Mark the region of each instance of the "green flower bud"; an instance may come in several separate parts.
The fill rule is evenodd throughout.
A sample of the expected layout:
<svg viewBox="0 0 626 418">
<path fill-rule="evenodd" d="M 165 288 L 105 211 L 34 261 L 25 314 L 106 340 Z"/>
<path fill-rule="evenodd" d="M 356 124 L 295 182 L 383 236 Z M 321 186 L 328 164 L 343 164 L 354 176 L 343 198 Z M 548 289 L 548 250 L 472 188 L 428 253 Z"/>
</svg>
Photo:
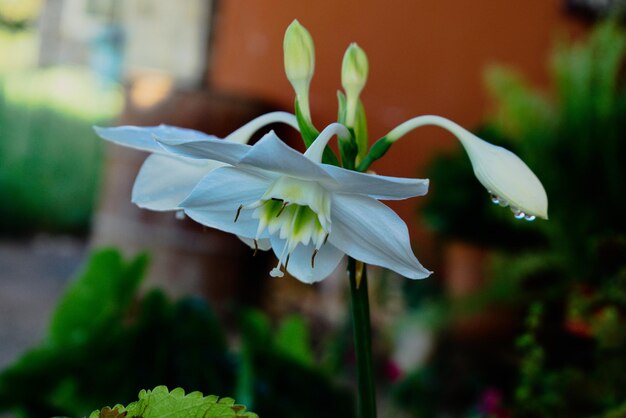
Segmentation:
<svg viewBox="0 0 626 418">
<path fill-rule="evenodd" d="M 304 116 L 310 121 L 310 115 L 308 98 L 309 92 L 309 87 L 314 71 L 315 61 L 314 45 L 310 33 L 295 19 L 286 30 L 284 38 L 284 59 L 285 71 L 288 79 L 294 88 L 300 108 Z"/>
<path fill-rule="evenodd" d="M 367 57 L 364 51 L 356 43 L 352 43 L 347 49 L 343 58 L 341 79 L 342 77 L 342 85 L 346 93 L 347 109 L 346 119 L 348 126 L 353 126 L 356 114 L 356 110 L 360 94 L 366 83 L 369 69 Z"/>
<path fill-rule="evenodd" d="M 352 43 L 347 49 L 343 57 L 342 70 L 342 84 L 347 94 L 354 94 L 358 96 L 365 85 L 367 80 L 369 67 L 367 57 L 364 51 L 356 43 Z"/>
</svg>

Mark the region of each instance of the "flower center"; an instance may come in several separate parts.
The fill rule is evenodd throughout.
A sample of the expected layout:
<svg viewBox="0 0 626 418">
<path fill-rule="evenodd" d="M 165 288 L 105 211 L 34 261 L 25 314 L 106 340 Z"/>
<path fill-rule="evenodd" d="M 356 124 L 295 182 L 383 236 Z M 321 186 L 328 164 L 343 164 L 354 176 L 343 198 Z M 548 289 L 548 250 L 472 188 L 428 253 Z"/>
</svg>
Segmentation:
<svg viewBox="0 0 626 418">
<path fill-rule="evenodd" d="M 313 244 L 314 248 L 311 261 L 313 269 L 315 265 L 315 256 L 326 240 L 331 229 L 330 214 L 330 198 L 325 189 L 315 182 L 283 176 L 274 181 L 259 200 L 245 208 L 254 209 L 252 217 L 259 220 L 257 232 L 257 241 L 266 228 L 270 235 L 278 234 L 279 238 L 286 241 L 284 249 L 279 257 L 278 264 L 269 274 L 274 277 L 281 277 L 285 274 L 281 270 L 282 265 L 287 267 L 290 256 L 297 246 Z M 244 206 L 239 208 L 238 213 Z"/>
</svg>

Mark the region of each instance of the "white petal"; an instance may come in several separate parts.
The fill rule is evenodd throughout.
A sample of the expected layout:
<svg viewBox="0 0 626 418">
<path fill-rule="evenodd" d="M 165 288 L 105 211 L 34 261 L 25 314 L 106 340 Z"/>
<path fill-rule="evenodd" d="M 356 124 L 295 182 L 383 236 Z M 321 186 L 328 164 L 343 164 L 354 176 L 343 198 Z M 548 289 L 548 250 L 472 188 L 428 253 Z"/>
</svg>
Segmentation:
<svg viewBox="0 0 626 418">
<path fill-rule="evenodd" d="M 348 138 L 350 134 L 347 128 L 343 125 L 339 123 L 332 123 L 323 130 L 308 148 L 304 154 L 309 159 L 317 163 L 321 163 L 324 151 L 330 139 L 336 135 L 341 138 Z"/>
<path fill-rule="evenodd" d="M 144 162 L 134 183 L 132 194 L 132 202 L 143 208 L 159 211 L 167 211 L 179 209 L 179 203 L 187 197 L 201 178 L 214 169 L 225 164 L 214 161 L 206 161 L 194 160 L 181 157 L 157 154 L 152 154 Z"/>
<path fill-rule="evenodd" d="M 252 249 L 254 250 L 255 248 L 259 250 L 266 251 L 272 248 L 271 241 L 268 239 L 261 239 L 257 240 L 256 247 L 255 244 L 254 239 L 246 238 L 247 237 L 238 236 L 238 238 Z"/>
<path fill-rule="evenodd" d="M 161 137 L 155 134 L 154 138 L 162 148 L 171 153 L 179 156 L 196 159 L 206 159 L 218 161 L 233 165 L 237 164 L 242 157 L 252 149 L 251 146 L 221 139 L 214 137 L 208 137 L 201 140 L 186 138 Z"/>
<path fill-rule="evenodd" d="M 489 192 L 508 202 L 512 208 L 516 208 L 528 215 L 538 216 L 547 219 L 548 201 L 544 187 L 536 176 L 530 169 L 518 156 L 506 149 L 486 142 L 467 131 L 458 137 L 467 152 L 472 164 L 476 177 Z"/>
<path fill-rule="evenodd" d="M 410 245 L 408 230 L 405 224 L 397 214 L 379 201 L 365 196 L 342 194 L 334 194 L 331 211 L 332 227 L 328 242 L 332 244 L 350 256 L 366 263 L 385 267 L 411 279 L 421 279 L 427 277 L 432 273 L 422 266 L 414 255 Z"/>
<path fill-rule="evenodd" d="M 180 205 L 188 216 L 203 225 L 238 235 L 245 238 L 255 238 L 259 220 L 252 218 L 253 209 L 242 209 L 236 222 L 234 221 L 240 205 L 249 205 L 259 199 L 268 187 L 270 180 L 264 177 L 232 167 L 223 167 L 215 170 L 202 178 L 186 199 Z M 264 234 L 261 238 L 268 238 Z"/>
<path fill-rule="evenodd" d="M 121 145 L 145 151 L 160 153 L 164 154 L 166 153 L 160 145 L 154 140 L 153 136 L 158 136 L 164 138 L 175 138 L 193 140 L 203 140 L 207 138 L 216 138 L 198 131 L 165 125 L 144 127 L 138 126 L 123 126 L 107 128 L 99 127 L 94 127 L 95 132 L 102 138 Z"/>
<path fill-rule="evenodd" d="M 425 195 L 428 191 L 429 179 L 414 179 L 374 175 L 347 170 L 339 167 L 324 164 L 323 168 L 334 177 L 339 186 L 334 189 L 340 192 L 360 194 L 367 195 L 376 199 L 389 200 L 398 200 L 412 197 Z"/>
<path fill-rule="evenodd" d="M 312 257 L 315 247 L 311 244 L 305 246 L 299 244 L 290 256 L 287 270 L 292 276 L 305 283 L 314 283 L 322 280 L 332 274 L 345 254 L 332 245 L 328 243 L 322 246 L 315 258 L 313 269 L 312 264 Z M 280 257 L 287 242 L 274 235 L 271 238 L 272 247 L 277 257 Z"/>
<path fill-rule="evenodd" d="M 299 131 L 299 128 L 296 116 L 287 112 L 277 111 L 279 112 L 271 112 L 260 116 L 250 121 L 227 136 L 225 140 L 243 144 L 247 144 L 253 134 L 261 128 L 270 124 L 277 123 L 284 123 Z"/>
<path fill-rule="evenodd" d="M 324 180 L 327 182 L 335 183 L 334 179 L 322 169 L 320 165 L 311 161 L 299 152 L 287 145 L 274 134 L 273 130 L 258 141 L 239 163 L 240 165 L 258 168 L 307 180 Z"/>
</svg>

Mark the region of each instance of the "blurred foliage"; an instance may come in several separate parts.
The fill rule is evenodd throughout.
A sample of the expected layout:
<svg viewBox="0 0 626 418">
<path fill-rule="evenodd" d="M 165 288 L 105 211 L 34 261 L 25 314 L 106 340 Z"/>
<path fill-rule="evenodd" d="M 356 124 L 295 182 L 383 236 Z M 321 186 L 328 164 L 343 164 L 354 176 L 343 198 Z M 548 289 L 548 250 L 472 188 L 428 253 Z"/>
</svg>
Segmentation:
<svg viewBox="0 0 626 418">
<path fill-rule="evenodd" d="M 54 232 L 75 232 L 84 230 L 88 226 L 97 190 L 103 148 L 93 132 L 92 125 L 111 119 L 121 110 L 122 97 L 119 91 L 109 89 L 105 90 L 97 78 L 85 70 L 70 68 L 57 68 L 6 74 L 0 78 L 0 200 L 4 203 L 0 208 L 0 233 L 26 233 L 43 230 Z"/>
<path fill-rule="evenodd" d="M 341 418 L 354 415 L 352 395 L 348 389 L 338 385 L 328 371 L 314 364 L 308 340 L 308 330 L 301 318 L 293 317 L 285 319 L 277 332 L 273 333 L 269 320 L 261 312 L 253 310 L 245 310 L 241 318 L 241 327 L 242 341 L 236 395 L 237 399 L 263 416 L 293 418 L 316 418 L 320 416 Z"/>
<path fill-rule="evenodd" d="M 157 289 L 140 296 L 137 292 L 147 266 L 147 257 L 143 255 L 126 262 L 116 250 L 102 250 L 93 254 L 85 269 L 67 290 L 51 318 L 48 335 L 40 345 L 30 350 L 0 374 L 0 411 L 12 411 L 24 417 L 62 416 L 85 416 L 104 405 L 127 404 L 134 401 L 140 389 L 163 385 L 214 394 L 235 394 L 240 402 L 263 416 L 301 418 L 351 416 L 353 403 L 350 391 L 333 383 L 329 373 L 316 365 L 309 343 L 307 324 L 299 317 L 287 317 L 275 331 L 265 315 L 253 310 L 242 310 L 239 321 L 241 346 L 237 352 L 229 349 L 226 335 L 215 315 L 205 301 L 195 298 L 187 298 L 172 303 Z"/>
<path fill-rule="evenodd" d="M 186 395 L 183 389 L 179 388 L 170 391 L 164 386 L 159 386 L 152 390 L 142 390 L 139 394 L 139 400 L 127 406 L 117 405 L 112 408 L 106 407 L 91 413 L 88 418 L 159 418 L 167 416 L 204 417 L 235 418 L 241 417 L 258 418 L 256 414 L 246 411 L 244 406 L 235 404 L 232 398 L 219 398 L 215 396 L 204 396 L 199 392 L 193 392 Z"/>
<path fill-rule="evenodd" d="M 23 30 L 36 21 L 42 6 L 42 0 L 0 0 L 0 28 L 4 27 L 11 30 Z"/>
<path fill-rule="evenodd" d="M 518 153 L 542 181 L 550 198 L 549 221 L 521 222 L 514 220 L 509 211 L 491 204 L 472 174 L 471 166 L 462 152 L 440 158 L 431 168 L 432 194 L 424 215 L 431 226 L 444 236 L 492 249 L 486 281 L 481 290 L 462 299 L 450 300 L 443 285 L 429 292 L 429 303 L 440 304 L 445 326 L 438 326 L 439 346 L 426 366 L 408 375 L 396 390 L 396 400 L 415 416 L 502 417 L 625 417 L 626 368 L 626 216 L 626 86 L 623 68 L 626 61 L 626 33 L 612 20 L 598 25 L 583 42 L 572 43 L 561 40 L 555 49 L 550 64 L 554 88 L 551 96 L 530 86 L 520 75 L 509 69 L 493 68 L 487 72 L 487 82 L 497 107 L 478 135 Z M 462 331 L 469 324 L 477 337 L 470 337 Z M 505 318 L 509 324 L 497 326 Z"/>
<path fill-rule="evenodd" d="M 37 33 L 33 30 L 27 30 L 15 32 L 3 29 L 0 25 L 0 51 L 3 51 L 0 55 L 0 74 L 10 73 L 24 70 L 35 67 L 37 61 L 38 45 Z"/>
</svg>

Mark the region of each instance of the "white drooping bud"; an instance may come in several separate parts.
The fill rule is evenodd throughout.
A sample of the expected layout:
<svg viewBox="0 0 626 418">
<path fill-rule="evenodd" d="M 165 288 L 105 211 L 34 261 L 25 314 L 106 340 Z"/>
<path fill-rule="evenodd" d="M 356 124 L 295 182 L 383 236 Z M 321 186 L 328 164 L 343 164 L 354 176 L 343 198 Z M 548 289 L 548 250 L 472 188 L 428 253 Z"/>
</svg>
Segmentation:
<svg viewBox="0 0 626 418">
<path fill-rule="evenodd" d="M 410 131 L 421 126 L 432 125 L 438 126 L 447 130 L 457 137 L 469 156 L 476 177 L 492 196 L 492 201 L 504 207 L 509 206 L 517 219 L 533 220 L 537 217 L 548 219 L 548 200 L 546 192 L 541 182 L 526 164 L 516 155 L 505 148 L 488 143 L 450 120 L 438 116 L 426 115 L 413 118 L 396 127 L 385 136 L 386 142 L 390 145 Z"/>
</svg>

